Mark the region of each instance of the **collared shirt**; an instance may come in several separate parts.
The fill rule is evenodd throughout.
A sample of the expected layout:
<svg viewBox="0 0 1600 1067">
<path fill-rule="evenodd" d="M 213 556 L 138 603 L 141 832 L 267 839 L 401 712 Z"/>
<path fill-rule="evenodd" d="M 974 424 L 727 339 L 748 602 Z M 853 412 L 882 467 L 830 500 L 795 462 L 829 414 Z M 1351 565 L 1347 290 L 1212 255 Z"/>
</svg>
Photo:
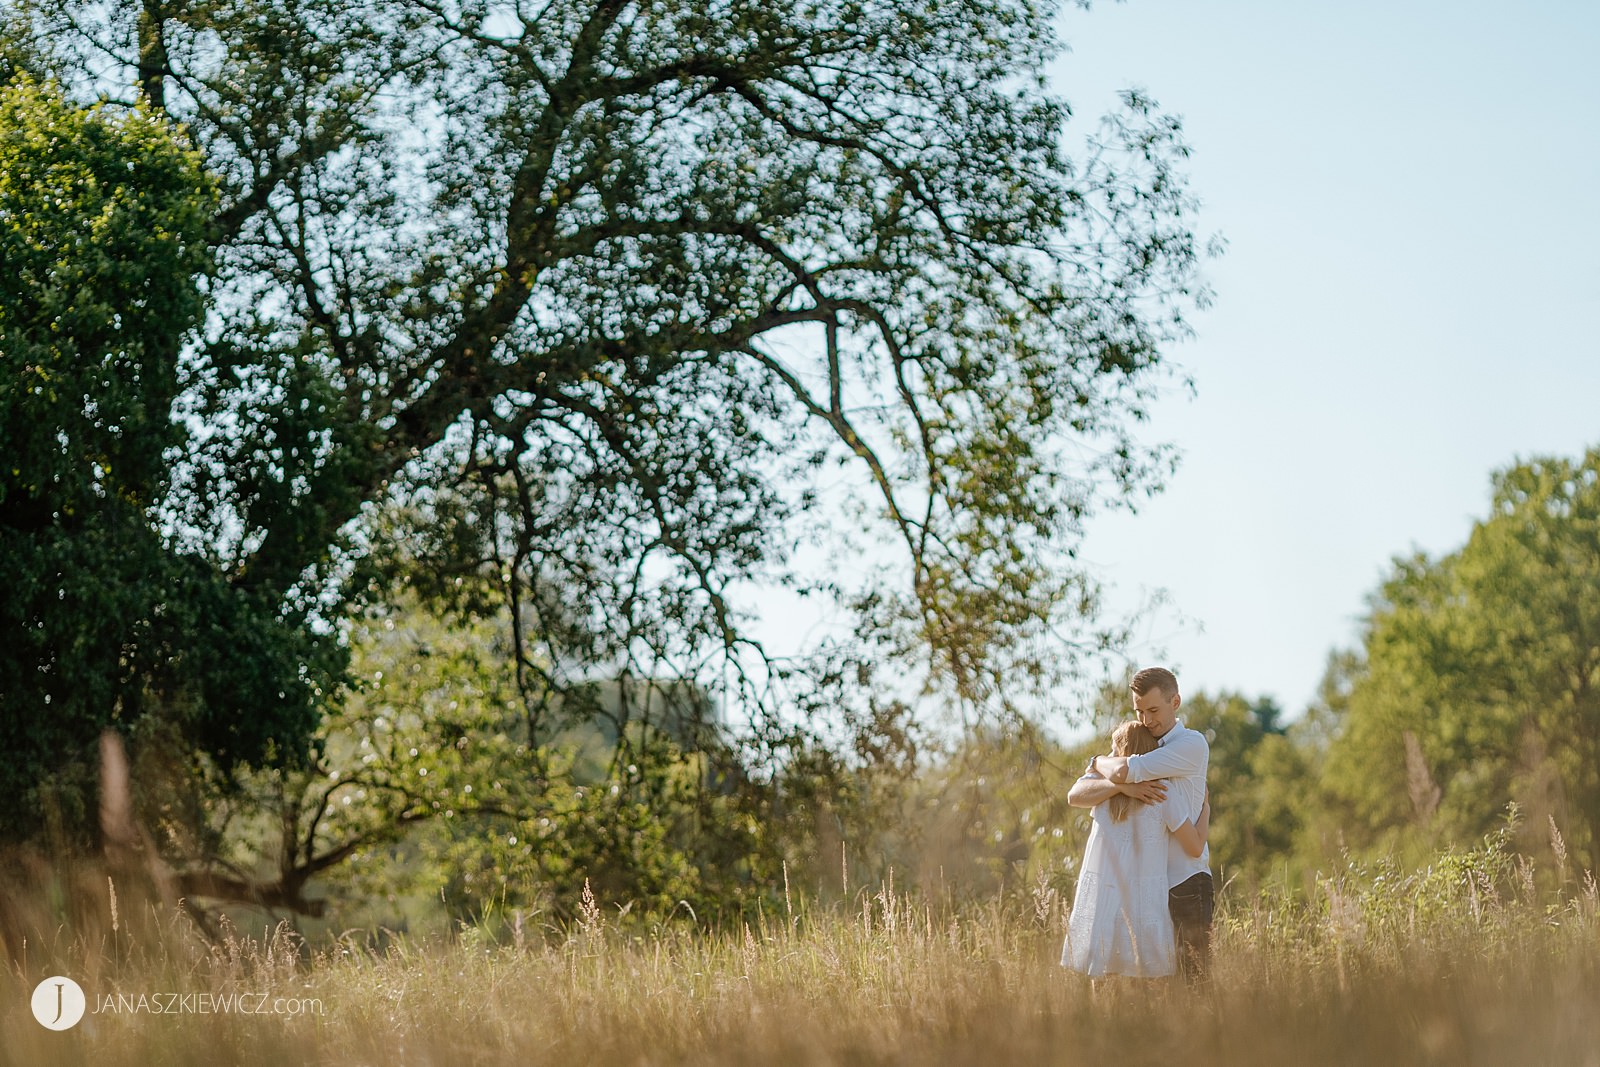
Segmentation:
<svg viewBox="0 0 1600 1067">
<path fill-rule="evenodd" d="M 1158 747 L 1154 752 L 1128 757 L 1127 781 L 1136 783 L 1156 779 L 1166 779 L 1169 797 L 1178 797 L 1183 822 L 1198 819 L 1205 799 L 1209 746 L 1204 735 L 1185 727 L 1180 719 L 1157 743 Z M 1168 835 L 1168 884 L 1175 887 L 1196 874 L 1209 872 L 1209 844 L 1198 857 L 1190 857 L 1174 836 Z"/>
</svg>

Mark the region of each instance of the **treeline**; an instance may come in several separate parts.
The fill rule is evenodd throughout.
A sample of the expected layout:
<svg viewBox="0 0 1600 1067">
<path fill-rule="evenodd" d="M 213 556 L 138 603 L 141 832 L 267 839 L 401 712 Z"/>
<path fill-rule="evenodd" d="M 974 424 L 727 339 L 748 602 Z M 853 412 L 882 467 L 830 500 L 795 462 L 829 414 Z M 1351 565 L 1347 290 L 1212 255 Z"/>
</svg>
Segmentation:
<svg viewBox="0 0 1600 1067">
<path fill-rule="evenodd" d="M 324 727 L 321 763 L 303 778 L 268 777 L 259 795 L 288 798 L 303 838 L 357 845 L 324 875 L 321 891 L 366 916 L 426 924 L 515 910 L 569 913 L 588 883 L 597 897 L 654 917 L 685 909 L 701 919 L 775 907 L 787 892 L 838 900 L 891 879 L 932 896 L 966 897 L 1019 886 L 1070 893 L 1088 822 L 1065 803 L 1067 788 L 1102 740 L 1065 748 L 1026 718 L 972 730 L 953 742 L 932 737 L 900 704 L 846 715 L 832 745 L 796 732 L 773 762 L 754 763 L 704 691 L 640 678 L 593 686 L 565 729 L 531 752 L 501 648 L 505 629 L 445 622 L 414 603 L 377 614 L 352 634 L 358 672 L 369 681 Z M 1181 716 L 1210 739 L 1214 869 L 1238 900 L 1265 890 L 1311 894 L 1320 878 L 1361 863 L 1415 870 L 1499 837 L 1524 854 L 1561 857 L 1540 865 L 1541 878 L 1578 878 L 1597 867 L 1594 742 L 1600 719 L 1593 692 L 1600 658 L 1600 450 L 1576 460 L 1532 459 L 1494 475 L 1490 507 L 1459 549 L 1439 557 L 1403 557 L 1371 600 L 1358 648 L 1332 653 L 1316 702 L 1292 717 L 1272 701 L 1231 693 L 1188 693 Z M 270 835 L 226 831 L 230 863 L 261 867 Z M 1091 714 L 1102 734 L 1127 714 L 1126 690 L 1109 685 Z"/>
<path fill-rule="evenodd" d="M 1320 874 L 1345 868 L 1349 861 L 1389 861 L 1402 870 L 1424 866 L 1510 825 L 1512 847 L 1527 855 L 1557 855 L 1577 873 L 1600 865 L 1600 449 L 1575 459 L 1546 456 L 1521 462 L 1495 474 L 1487 514 L 1473 525 L 1460 548 L 1437 557 L 1415 555 L 1396 559 L 1389 576 L 1370 598 L 1357 647 L 1331 653 L 1316 702 L 1293 717 L 1270 701 L 1234 693 L 1188 694 L 1181 717 L 1211 738 L 1212 856 L 1221 879 L 1249 894 L 1266 885 L 1309 888 Z M 1029 860 L 1031 874 L 1071 867 L 1085 828 L 1058 800 L 1099 742 L 1068 751 L 976 741 L 964 757 L 983 769 L 964 778 L 983 808 L 980 820 L 1003 840 L 1030 840 L 1045 850 Z M 1105 727 L 1127 715 L 1126 696 L 1113 686 L 1094 714 Z"/>
<path fill-rule="evenodd" d="M 797 727 L 758 746 L 707 689 L 678 680 L 629 675 L 566 685 L 532 709 L 517 676 L 512 621 L 408 594 L 369 609 L 347 632 L 355 686 L 322 720 L 305 766 L 246 769 L 227 776 L 153 746 L 136 747 L 130 786 L 155 851 L 186 870 L 216 872 L 189 884 L 195 909 L 251 901 L 306 923 L 426 931 L 537 914 L 570 918 L 586 893 L 649 922 L 677 915 L 709 923 L 776 909 L 789 893 L 841 901 L 892 880 L 933 897 L 965 898 L 1011 887 L 1070 893 L 1088 822 L 1064 797 L 1099 739 L 1065 748 L 1039 724 L 1019 717 L 972 730 L 952 742 L 930 734 L 905 705 L 873 698 L 861 675 L 840 668 L 829 681 L 841 702 L 795 721 L 831 724 L 834 735 Z M 1490 508 L 1454 553 L 1402 558 L 1371 600 L 1358 648 L 1332 653 L 1317 701 L 1293 717 L 1271 701 L 1233 693 L 1188 693 L 1182 718 L 1212 741 L 1213 867 L 1234 897 L 1313 890 L 1319 878 L 1357 862 L 1413 869 L 1477 847 L 1498 830 L 1523 854 L 1559 854 L 1540 877 L 1578 878 L 1596 867 L 1594 692 L 1600 621 L 1600 450 L 1576 460 L 1534 459 L 1495 474 Z M 1111 684 L 1089 714 L 1101 735 L 1127 714 L 1126 690 Z"/>
</svg>

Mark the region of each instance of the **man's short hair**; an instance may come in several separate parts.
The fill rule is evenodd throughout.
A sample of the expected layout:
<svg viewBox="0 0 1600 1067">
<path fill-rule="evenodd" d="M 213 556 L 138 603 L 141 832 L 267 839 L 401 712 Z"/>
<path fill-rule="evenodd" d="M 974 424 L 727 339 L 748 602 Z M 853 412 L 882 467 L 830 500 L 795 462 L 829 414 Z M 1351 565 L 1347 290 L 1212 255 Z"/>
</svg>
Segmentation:
<svg viewBox="0 0 1600 1067">
<path fill-rule="evenodd" d="M 1149 667 L 1136 672 L 1130 684 L 1130 689 L 1138 696 L 1146 696 L 1153 690 L 1158 690 L 1163 697 L 1169 698 L 1179 694 L 1178 682 L 1173 672 L 1163 667 Z"/>
</svg>

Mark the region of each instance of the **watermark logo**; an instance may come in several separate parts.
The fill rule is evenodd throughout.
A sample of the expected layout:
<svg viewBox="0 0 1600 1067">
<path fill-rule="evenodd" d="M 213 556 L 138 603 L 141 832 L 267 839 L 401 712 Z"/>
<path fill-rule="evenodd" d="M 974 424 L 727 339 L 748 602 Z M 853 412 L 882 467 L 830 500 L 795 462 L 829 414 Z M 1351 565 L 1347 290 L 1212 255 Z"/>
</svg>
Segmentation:
<svg viewBox="0 0 1600 1067">
<path fill-rule="evenodd" d="M 78 1024 L 87 1013 L 98 1015 L 265 1015 L 288 1016 L 323 1015 L 325 1010 L 321 997 L 275 997 L 265 992 L 115 992 L 98 995 L 91 1011 L 86 994 L 78 983 L 62 975 L 41 981 L 32 993 L 31 1010 L 40 1024 L 52 1030 L 66 1030 Z"/>
<path fill-rule="evenodd" d="M 45 979 L 34 990 L 31 1001 L 32 1012 L 40 1024 L 52 1030 L 65 1030 L 75 1026 L 82 1018 L 88 1005 L 84 990 L 73 980 L 62 975 Z"/>
</svg>

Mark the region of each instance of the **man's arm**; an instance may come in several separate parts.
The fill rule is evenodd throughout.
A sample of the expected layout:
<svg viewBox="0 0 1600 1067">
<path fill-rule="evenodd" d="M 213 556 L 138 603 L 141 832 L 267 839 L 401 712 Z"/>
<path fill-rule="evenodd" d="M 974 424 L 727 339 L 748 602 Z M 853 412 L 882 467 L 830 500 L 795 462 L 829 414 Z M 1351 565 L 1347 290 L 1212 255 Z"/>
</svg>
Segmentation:
<svg viewBox="0 0 1600 1067">
<path fill-rule="evenodd" d="M 1102 776 L 1115 783 L 1148 781 L 1153 779 L 1204 775 L 1207 766 L 1209 751 L 1203 736 L 1190 731 L 1149 753 L 1130 757 L 1096 756 L 1091 765 Z"/>
<path fill-rule="evenodd" d="M 1147 803 L 1160 803 L 1166 793 L 1165 783 L 1157 781 L 1141 783 L 1114 783 L 1100 776 L 1087 774 L 1075 782 L 1069 791 L 1068 802 L 1070 806 L 1092 808 L 1118 794 L 1124 794 Z"/>
</svg>

